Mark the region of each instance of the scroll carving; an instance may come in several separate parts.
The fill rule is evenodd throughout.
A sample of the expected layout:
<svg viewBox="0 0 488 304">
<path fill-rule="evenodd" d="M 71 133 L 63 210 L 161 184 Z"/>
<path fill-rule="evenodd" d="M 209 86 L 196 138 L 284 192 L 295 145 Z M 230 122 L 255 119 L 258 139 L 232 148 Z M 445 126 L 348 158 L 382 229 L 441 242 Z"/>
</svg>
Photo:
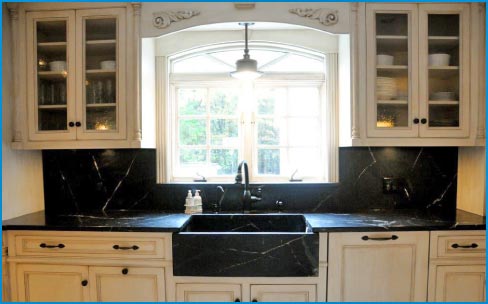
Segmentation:
<svg viewBox="0 0 488 304">
<path fill-rule="evenodd" d="M 180 11 L 165 11 L 154 13 L 153 24 L 156 28 L 162 29 L 168 27 L 171 23 L 180 21 L 182 20 L 191 18 L 200 14 L 200 12 L 195 10 L 184 10 Z"/>
<path fill-rule="evenodd" d="M 294 8 L 289 10 L 290 13 L 295 14 L 301 17 L 318 20 L 322 24 L 328 26 L 335 25 L 338 21 L 338 11 L 336 10 L 324 9 L 326 8 L 314 9 L 308 8 L 302 9 L 298 8 Z"/>
</svg>

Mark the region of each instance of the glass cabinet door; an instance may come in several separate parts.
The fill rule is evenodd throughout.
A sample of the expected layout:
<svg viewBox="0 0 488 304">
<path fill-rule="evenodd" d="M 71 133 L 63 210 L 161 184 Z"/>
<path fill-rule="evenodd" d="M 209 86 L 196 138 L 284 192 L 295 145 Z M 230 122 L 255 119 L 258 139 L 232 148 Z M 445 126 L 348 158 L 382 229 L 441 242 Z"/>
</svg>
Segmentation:
<svg viewBox="0 0 488 304">
<path fill-rule="evenodd" d="M 70 35 L 74 21 L 74 12 L 66 12 L 42 13 L 27 13 L 27 24 L 33 30 L 28 32 L 27 42 L 28 46 L 28 89 L 29 135 L 32 140 L 63 140 L 75 138 L 74 126 L 74 80 L 75 76 L 73 72 L 74 58 L 73 49 L 74 35 Z"/>
<path fill-rule="evenodd" d="M 466 82 L 469 61 L 466 46 L 469 42 L 467 31 L 468 27 L 463 24 L 469 12 L 466 5 L 451 5 L 442 6 L 439 12 L 439 6 L 421 5 L 421 40 L 422 52 L 421 57 L 423 70 L 421 72 L 421 99 L 423 103 L 421 110 L 421 136 L 467 136 L 469 130 L 465 127 L 469 110 L 467 94 L 469 86 Z"/>
<path fill-rule="evenodd" d="M 123 80 L 121 81 L 125 58 L 125 46 L 121 41 L 123 10 L 111 9 L 104 10 L 85 10 L 77 12 L 78 23 L 82 54 L 78 57 L 83 61 L 80 65 L 81 76 L 79 73 L 82 82 L 80 96 L 82 101 L 78 107 L 79 111 L 82 115 L 81 127 L 78 131 L 78 138 L 105 139 L 116 139 L 126 135 L 122 133 L 123 128 L 121 125 L 125 117 Z"/>
<path fill-rule="evenodd" d="M 384 5 L 368 5 L 367 13 L 368 17 L 367 45 L 368 103 L 368 136 L 392 136 L 392 130 L 396 136 L 411 136 L 417 132 L 417 128 L 414 124 L 412 114 L 415 110 L 412 104 L 414 98 L 412 90 L 413 80 L 412 73 L 414 62 L 414 48 L 415 42 L 412 37 L 415 14 L 415 6 L 405 5 L 392 5 L 392 10 L 384 11 Z"/>
</svg>

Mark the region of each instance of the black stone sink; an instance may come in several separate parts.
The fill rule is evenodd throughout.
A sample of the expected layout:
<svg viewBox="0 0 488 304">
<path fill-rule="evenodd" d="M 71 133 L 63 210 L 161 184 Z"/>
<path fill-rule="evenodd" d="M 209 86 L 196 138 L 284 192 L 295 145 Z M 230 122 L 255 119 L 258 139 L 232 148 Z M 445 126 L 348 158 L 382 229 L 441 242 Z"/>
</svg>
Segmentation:
<svg viewBox="0 0 488 304">
<path fill-rule="evenodd" d="M 303 233 L 310 232 L 311 229 L 303 215 L 297 214 L 213 214 L 211 215 L 192 215 L 187 223 L 183 227 L 181 232 L 204 233 L 212 232 L 227 233 Z"/>
<path fill-rule="evenodd" d="M 178 233 L 174 233 L 172 238 L 173 256 L 173 275 L 178 276 L 244 277 L 299 277 L 318 276 L 319 237 L 317 233 L 312 233 L 310 226 L 303 215 L 295 214 L 210 214 L 208 215 L 193 215 Z"/>
</svg>

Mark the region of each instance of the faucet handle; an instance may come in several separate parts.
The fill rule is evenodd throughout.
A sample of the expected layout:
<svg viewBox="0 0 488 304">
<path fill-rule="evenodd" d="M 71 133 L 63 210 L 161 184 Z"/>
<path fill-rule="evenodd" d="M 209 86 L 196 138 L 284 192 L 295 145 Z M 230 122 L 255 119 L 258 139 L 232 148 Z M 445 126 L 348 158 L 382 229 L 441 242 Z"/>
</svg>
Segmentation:
<svg viewBox="0 0 488 304">
<path fill-rule="evenodd" d="M 242 175 L 241 171 L 240 173 L 239 171 L 236 175 L 235 180 L 235 184 L 241 184 L 243 180 Z"/>
</svg>

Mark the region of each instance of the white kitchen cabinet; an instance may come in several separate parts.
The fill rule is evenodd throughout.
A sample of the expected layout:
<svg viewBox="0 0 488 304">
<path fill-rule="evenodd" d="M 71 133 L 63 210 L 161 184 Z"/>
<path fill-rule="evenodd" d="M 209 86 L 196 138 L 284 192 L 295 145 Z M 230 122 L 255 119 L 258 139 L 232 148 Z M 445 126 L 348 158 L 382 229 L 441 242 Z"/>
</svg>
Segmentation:
<svg viewBox="0 0 488 304">
<path fill-rule="evenodd" d="M 316 293 L 317 295 L 316 285 L 251 285 L 251 296 L 252 302 L 316 302 Z"/>
<path fill-rule="evenodd" d="M 128 73 L 128 69 L 133 69 L 138 66 L 137 52 L 139 43 L 136 30 L 139 25 L 134 22 L 133 7 L 129 4 L 112 4 L 112 8 L 106 4 L 71 4 L 64 4 L 56 8 L 51 4 L 20 4 L 11 10 L 16 11 L 17 19 L 13 19 L 13 27 L 19 37 L 13 40 L 15 45 L 23 49 L 14 55 L 16 90 L 13 147 L 21 149 L 119 148 L 140 147 L 139 106 L 136 91 L 137 73 Z M 20 82 L 24 77 L 27 82 Z"/>
<path fill-rule="evenodd" d="M 486 296 L 486 282 L 485 278 L 486 274 L 486 267 L 483 263 L 479 265 L 438 265 L 432 266 L 431 279 L 435 282 L 431 290 L 432 294 L 429 293 L 429 301 L 436 302 L 485 302 Z"/>
<path fill-rule="evenodd" d="M 486 266 L 485 260 L 486 250 L 485 231 L 436 231 L 431 233 L 429 281 L 428 299 L 432 302 L 485 302 L 486 298 Z"/>
<path fill-rule="evenodd" d="M 329 233 L 328 301 L 427 301 L 427 280 L 429 237 L 429 232 L 392 232 L 382 233 L 374 232 L 366 233 Z"/>
<path fill-rule="evenodd" d="M 484 135 L 484 87 L 483 78 L 485 57 L 484 40 L 484 5 L 475 3 L 420 4 L 402 3 L 391 4 L 377 3 L 358 4 L 358 25 L 352 37 L 356 36 L 358 48 L 351 51 L 358 59 L 354 71 L 367 82 L 358 84 L 358 93 L 353 94 L 351 134 L 351 145 L 387 146 L 467 146 L 479 144 Z"/>
<path fill-rule="evenodd" d="M 387 7 L 383 4 L 366 4 L 368 33 L 367 44 L 368 133 L 368 137 L 424 137 L 439 138 L 443 137 L 462 138 L 469 136 L 470 113 L 469 84 L 469 53 L 470 49 L 469 32 L 469 4 L 394 4 Z"/>
<path fill-rule="evenodd" d="M 88 266 L 64 265 L 19 264 L 16 268 L 18 295 L 18 301 L 27 302 L 81 302 L 90 301 L 89 295 L 88 278 Z"/>
<path fill-rule="evenodd" d="M 186 283 L 181 284 L 176 284 L 176 301 L 181 302 L 238 302 L 242 301 L 242 285 L 240 284 L 209 283 L 208 284 L 202 283 L 198 284 Z"/>
<path fill-rule="evenodd" d="M 90 292 L 92 301 L 103 302 L 156 302 L 165 301 L 165 295 L 164 288 L 165 284 L 163 268 L 131 267 L 89 267 Z"/>
<path fill-rule="evenodd" d="M 93 301 L 97 302 L 140 301 L 157 302 L 166 301 L 166 279 L 168 275 L 166 269 L 171 266 L 171 234 L 167 233 L 82 232 L 66 231 L 7 231 L 6 236 L 11 246 L 7 257 L 14 260 L 7 263 L 10 274 L 10 289 L 13 301 L 45 301 L 49 302 L 60 301 L 68 302 Z"/>
</svg>

